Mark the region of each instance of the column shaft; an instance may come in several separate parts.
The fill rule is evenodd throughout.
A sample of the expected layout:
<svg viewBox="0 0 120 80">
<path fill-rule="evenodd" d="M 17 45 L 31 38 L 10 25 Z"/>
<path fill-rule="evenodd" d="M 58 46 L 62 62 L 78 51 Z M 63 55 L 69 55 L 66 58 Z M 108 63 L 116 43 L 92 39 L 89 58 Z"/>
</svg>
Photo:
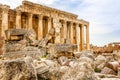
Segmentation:
<svg viewBox="0 0 120 80">
<path fill-rule="evenodd" d="M 84 25 L 82 24 L 80 28 L 80 36 L 81 34 L 80 41 L 81 41 L 80 44 L 80 50 L 84 50 Z"/>
<path fill-rule="evenodd" d="M 59 19 L 55 17 L 54 19 L 53 17 L 53 26 L 55 30 L 55 43 L 58 43 L 56 44 L 60 43 L 60 28 L 61 28 L 60 24 Z"/>
<path fill-rule="evenodd" d="M 64 39 L 67 39 L 67 22 L 65 21 L 63 22 L 64 32 Z"/>
<path fill-rule="evenodd" d="M 77 51 L 80 51 L 80 28 L 78 24 L 76 24 L 76 33 L 77 45 Z"/>
<path fill-rule="evenodd" d="M 41 15 L 39 15 L 38 28 L 38 40 L 41 40 L 43 37 L 43 16 Z"/>
<path fill-rule="evenodd" d="M 70 40 L 73 45 L 73 35 L 74 37 L 73 32 L 73 23 L 71 21 L 70 26 Z"/>
<path fill-rule="evenodd" d="M 86 45 L 88 51 L 90 49 L 89 42 L 89 26 L 86 26 Z"/>
<path fill-rule="evenodd" d="M 28 14 L 28 29 L 33 29 L 33 21 L 32 23 L 33 14 Z"/>
<path fill-rule="evenodd" d="M 48 33 L 52 27 L 51 20 L 50 16 L 48 19 Z"/>
<path fill-rule="evenodd" d="M 4 36 L 6 40 L 5 31 L 6 29 L 7 31 L 8 27 L 8 17 L 9 7 L 7 6 L 3 6 L 2 19 L 2 26 L 1 30 L 2 30 L 1 36 Z"/>
<path fill-rule="evenodd" d="M 17 11 L 16 14 L 16 29 L 21 29 L 21 11 Z"/>
</svg>

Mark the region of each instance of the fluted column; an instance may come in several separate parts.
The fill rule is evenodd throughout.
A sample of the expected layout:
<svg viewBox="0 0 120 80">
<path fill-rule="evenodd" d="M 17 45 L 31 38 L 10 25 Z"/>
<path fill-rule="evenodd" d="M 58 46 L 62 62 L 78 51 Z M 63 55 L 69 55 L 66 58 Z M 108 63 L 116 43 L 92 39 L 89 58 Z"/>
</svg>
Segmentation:
<svg viewBox="0 0 120 80">
<path fill-rule="evenodd" d="M 80 45 L 80 50 L 84 50 L 84 25 L 82 23 L 80 29 L 80 33 L 81 37 L 80 35 L 80 42 L 81 40 Z"/>
<path fill-rule="evenodd" d="M 51 17 L 49 17 L 48 20 L 48 33 L 49 31 L 52 27 L 51 21 Z"/>
<path fill-rule="evenodd" d="M 32 23 L 33 14 L 29 13 L 28 16 L 28 27 L 29 31 L 31 29 L 33 29 L 33 21 Z"/>
<path fill-rule="evenodd" d="M 39 16 L 38 25 L 38 40 L 41 40 L 43 37 L 43 15 L 39 15 L 38 18 Z"/>
<path fill-rule="evenodd" d="M 73 32 L 73 23 L 71 21 L 70 26 L 70 40 L 73 45 L 73 35 L 74 37 Z"/>
<path fill-rule="evenodd" d="M 87 24 L 86 29 L 86 45 L 88 51 L 90 49 L 89 40 L 89 26 Z"/>
<path fill-rule="evenodd" d="M 77 43 L 77 51 L 80 51 L 80 29 L 79 24 L 76 24 L 76 37 L 77 41 L 76 39 Z"/>
<path fill-rule="evenodd" d="M 5 31 L 6 29 L 7 31 L 8 27 L 8 16 L 9 8 L 11 7 L 7 6 L 4 5 L 2 8 L 3 9 L 2 16 L 2 29 L 1 27 L 2 31 L 1 36 L 4 36 L 6 40 Z"/>
<path fill-rule="evenodd" d="M 17 10 L 16 15 L 16 29 L 21 29 L 21 11 Z"/>
</svg>

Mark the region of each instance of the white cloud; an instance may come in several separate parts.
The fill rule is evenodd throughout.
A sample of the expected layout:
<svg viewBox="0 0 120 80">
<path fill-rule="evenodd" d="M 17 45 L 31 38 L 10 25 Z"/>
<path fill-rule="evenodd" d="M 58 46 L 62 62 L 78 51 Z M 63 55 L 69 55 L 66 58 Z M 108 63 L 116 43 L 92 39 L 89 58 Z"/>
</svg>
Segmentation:
<svg viewBox="0 0 120 80">
<path fill-rule="evenodd" d="M 92 33 L 95 34 L 99 34 L 103 33 L 103 34 L 111 32 L 115 30 L 120 29 L 120 27 L 118 26 L 120 18 L 119 19 L 120 15 L 119 12 L 120 12 L 119 8 L 120 8 L 119 2 L 120 2 L 119 0 L 84 0 L 83 3 L 83 5 L 85 5 L 81 10 L 81 5 L 77 7 L 78 8 L 76 9 L 80 11 L 76 11 L 80 18 L 83 18 L 88 20 L 89 22 L 90 20 L 90 25 L 91 29 L 90 27 Z M 113 5 L 114 4 L 116 5 Z"/>
</svg>

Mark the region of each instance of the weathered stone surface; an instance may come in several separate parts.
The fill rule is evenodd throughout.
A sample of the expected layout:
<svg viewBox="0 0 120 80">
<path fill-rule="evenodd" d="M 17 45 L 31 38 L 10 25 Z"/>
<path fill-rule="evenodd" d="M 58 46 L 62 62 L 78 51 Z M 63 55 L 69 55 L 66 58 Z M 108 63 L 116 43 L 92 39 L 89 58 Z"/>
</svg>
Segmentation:
<svg viewBox="0 0 120 80">
<path fill-rule="evenodd" d="M 49 48 L 48 53 L 50 53 L 52 56 L 57 57 L 59 56 L 59 53 L 63 53 L 68 54 L 72 53 L 73 55 L 74 50 L 78 49 L 77 48 L 77 45 L 69 44 L 49 44 L 48 47 Z M 72 55 L 71 54 L 71 56 L 72 56 Z"/>
<path fill-rule="evenodd" d="M 113 70 L 107 67 L 104 67 L 101 71 L 102 74 L 111 74 L 116 75 L 116 72 Z"/>
<path fill-rule="evenodd" d="M 4 47 L 5 43 L 4 37 L 0 37 L 0 55 L 3 54 L 4 54 L 5 50 L 5 45 Z"/>
<path fill-rule="evenodd" d="M 117 71 L 118 67 L 120 67 L 120 64 L 116 61 L 112 62 L 108 62 L 106 65 L 107 67 L 113 69 L 115 71 Z"/>
<path fill-rule="evenodd" d="M 103 80 L 120 80 L 119 78 L 102 78 L 104 79 L 100 79 Z"/>
<path fill-rule="evenodd" d="M 67 66 L 69 63 L 69 61 L 67 57 L 62 56 L 58 59 L 58 63 L 59 62 L 61 66 Z"/>
<path fill-rule="evenodd" d="M 87 51 L 86 50 L 86 56 L 83 52 L 82 54 L 85 56 L 81 57 L 80 57 L 79 61 L 75 62 L 70 62 L 69 66 L 70 65 L 74 64 L 76 65 L 70 66 L 72 67 L 68 70 L 67 71 L 62 77 L 61 80 L 98 80 L 94 75 L 94 69 L 92 68 L 93 66 L 91 65 L 95 63 L 93 63 L 94 60 L 90 57 L 94 57 L 90 55 L 92 55 L 93 54 L 89 52 L 89 55 Z M 89 61 L 88 59 L 89 57 Z"/>
<path fill-rule="evenodd" d="M 40 59 L 40 56 L 41 58 L 43 54 L 41 52 L 35 51 L 18 51 L 14 52 L 10 52 L 3 55 L 4 59 L 9 60 L 13 59 L 22 58 L 29 56 L 33 58 L 34 59 Z"/>
<path fill-rule="evenodd" d="M 80 57 L 82 53 L 80 52 L 74 52 L 74 57 L 79 58 L 80 58 Z"/>
<path fill-rule="evenodd" d="M 3 49 L 0 49 L 0 55 L 4 54 L 3 53 Z"/>
<path fill-rule="evenodd" d="M 95 63 L 95 67 L 99 72 L 102 68 L 103 70 L 104 65 L 105 67 L 106 62 L 106 58 L 104 56 L 100 55 L 96 57 L 95 60 L 94 65 Z"/>
<path fill-rule="evenodd" d="M 120 67 L 119 68 L 118 66 L 117 75 L 120 79 Z"/>
<path fill-rule="evenodd" d="M 0 37 L 0 48 L 2 48 L 3 47 L 5 42 L 3 37 Z"/>
<path fill-rule="evenodd" d="M 33 66 L 29 61 L 30 60 L 24 59 L 26 60 L 22 59 L 24 60 L 19 59 L 18 60 L 14 60 L 4 61 L 0 61 L 0 80 L 37 80 L 36 72 Z"/>
<path fill-rule="evenodd" d="M 119 63 L 120 61 L 120 50 L 115 50 L 113 53 L 113 55 L 114 59 L 118 61 Z"/>
</svg>

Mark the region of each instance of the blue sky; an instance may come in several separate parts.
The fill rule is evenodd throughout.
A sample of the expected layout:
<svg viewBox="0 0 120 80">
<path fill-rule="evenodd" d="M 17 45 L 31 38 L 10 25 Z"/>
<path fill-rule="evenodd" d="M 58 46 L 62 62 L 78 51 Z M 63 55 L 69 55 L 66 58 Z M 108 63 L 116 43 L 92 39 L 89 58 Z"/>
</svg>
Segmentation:
<svg viewBox="0 0 120 80">
<path fill-rule="evenodd" d="M 59 9 L 74 13 L 75 15 L 76 13 L 79 17 L 77 18 L 84 19 L 90 22 L 90 43 L 96 45 L 101 46 L 111 42 L 120 42 L 120 11 L 120 0 L 28 0 L 30 1 L 42 4 Z M 11 6 L 11 8 L 15 8 L 17 6 L 21 4 L 22 0 L 0 0 L 0 3 L 5 4 L 7 4 Z"/>
</svg>

